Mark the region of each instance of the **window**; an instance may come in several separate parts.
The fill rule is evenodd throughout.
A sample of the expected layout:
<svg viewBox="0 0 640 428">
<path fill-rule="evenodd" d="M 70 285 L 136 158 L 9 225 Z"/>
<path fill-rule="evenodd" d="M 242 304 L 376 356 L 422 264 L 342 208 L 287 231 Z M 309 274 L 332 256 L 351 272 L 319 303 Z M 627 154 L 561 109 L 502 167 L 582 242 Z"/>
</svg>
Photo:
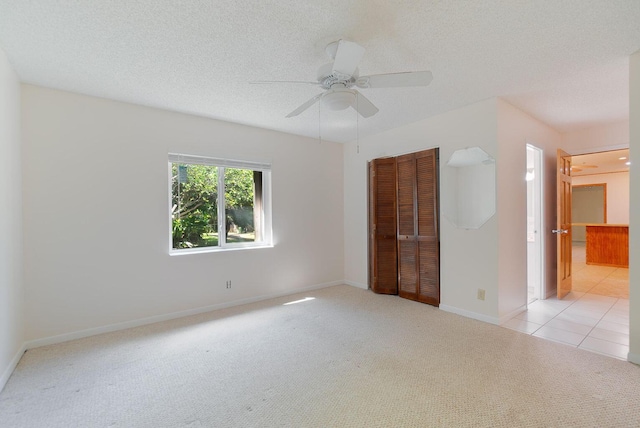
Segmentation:
<svg viewBox="0 0 640 428">
<path fill-rule="evenodd" d="M 236 248 L 271 246 L 270 179 L 270 164 L 210 158 L 176 154 L 169 154 L 171 230 L 171 252 L 197 252 Z"/>
</svg>

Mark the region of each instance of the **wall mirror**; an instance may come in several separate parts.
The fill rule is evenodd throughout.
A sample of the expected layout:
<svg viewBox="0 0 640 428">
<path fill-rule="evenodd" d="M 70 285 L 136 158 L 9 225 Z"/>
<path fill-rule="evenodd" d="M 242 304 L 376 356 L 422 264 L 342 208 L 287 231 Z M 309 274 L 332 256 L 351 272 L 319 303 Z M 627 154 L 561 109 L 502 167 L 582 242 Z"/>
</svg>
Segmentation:
<svg viewBox="0 0 640 428">
<path fill-rule="evenodd" d="M 448 187 L 452 192 L 447 204 L 443 206 L 443 215 L 458 228 L 465 229 L 478 229 L 484 224 L 495 214 L 496 206 L 495 159 L 478 146 L 464 149 L 456 150 L 449 159 L 446 165 L 448 180 L 452 184 Z"/>
</svg>

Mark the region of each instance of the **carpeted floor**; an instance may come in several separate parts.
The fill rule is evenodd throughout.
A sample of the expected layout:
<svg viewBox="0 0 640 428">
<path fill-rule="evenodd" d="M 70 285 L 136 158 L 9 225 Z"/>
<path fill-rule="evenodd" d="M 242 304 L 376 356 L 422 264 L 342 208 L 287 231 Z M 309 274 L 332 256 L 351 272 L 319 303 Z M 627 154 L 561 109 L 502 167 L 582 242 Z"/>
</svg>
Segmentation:
<svg viewBox="0 0 640 428">
<path fill-rule="evenodd" d="M 26 353 L 0 396 L 0 427 L 449 427 L 640 427 L 640 366 L 458 316 L 394 296 L 383 296 L 349 286 L 338 286 L 312 292 L 30 350 Z M 282 304 L 306 297 L 316 298 L 291 305 Z"/>
</svg>

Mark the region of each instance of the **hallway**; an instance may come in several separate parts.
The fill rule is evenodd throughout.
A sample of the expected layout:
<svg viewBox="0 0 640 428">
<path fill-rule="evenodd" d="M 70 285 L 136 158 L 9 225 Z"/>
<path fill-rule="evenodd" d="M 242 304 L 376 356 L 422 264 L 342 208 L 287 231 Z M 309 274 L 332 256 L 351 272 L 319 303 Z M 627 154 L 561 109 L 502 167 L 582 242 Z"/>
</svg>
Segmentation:
<svg viewBox="0 0 640 428">
<path fill-rule="evenodd" d="M 538 337 L 562 343 L 582 349 L 625 360 L 629 349 L 629 284 L 628 269 L 602 266 L 587 265 L 585 261 L 585 245 L 573 245 L 573 283 L 572 292 L 561 301 L 555 297 L 544 300 L 538 300 L 530 304 L 527 311 L 521 313 L 502 326 Z"/>
</svg>

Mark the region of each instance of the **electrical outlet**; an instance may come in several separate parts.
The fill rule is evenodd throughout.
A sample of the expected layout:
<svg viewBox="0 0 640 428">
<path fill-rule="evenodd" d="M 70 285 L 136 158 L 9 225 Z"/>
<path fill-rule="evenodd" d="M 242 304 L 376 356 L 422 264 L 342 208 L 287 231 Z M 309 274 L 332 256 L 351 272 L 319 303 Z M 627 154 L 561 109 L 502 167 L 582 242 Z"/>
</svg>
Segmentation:
<svg viewBox="0 0 640 428">
<path fill-rule="evenodd" d="M 226 288 L 229 289 L 231 288 L 231 280 L 227 280 L 229 281 L 226 281 Z"/>
<path fill-rule="evenodd" d="M 478 289 L 477 294 L 477 299 L 480 300 L 485 300 L 485 290 L 483 289 Z"/>
</svg>

